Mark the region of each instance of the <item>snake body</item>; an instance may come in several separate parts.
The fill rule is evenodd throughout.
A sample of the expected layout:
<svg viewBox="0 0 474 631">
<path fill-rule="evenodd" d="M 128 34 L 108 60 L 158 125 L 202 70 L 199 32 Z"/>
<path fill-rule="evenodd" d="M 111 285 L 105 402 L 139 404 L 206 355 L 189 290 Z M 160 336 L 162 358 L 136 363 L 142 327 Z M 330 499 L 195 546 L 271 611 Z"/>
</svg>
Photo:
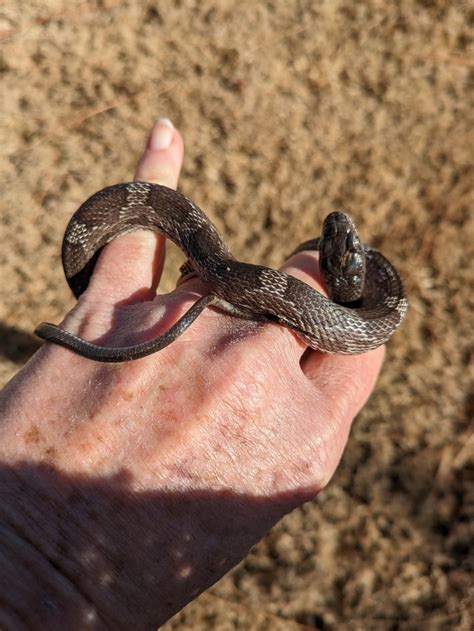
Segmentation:
<svg viewBox="0 0 474 631">
<path fill-rule="evenodd" d="M 84 202 L 71 219 L 64 235 L 62 257 L 66 280 L 77 298 L 86 288 L 101 248 L 118 236 L 139 229 L 159 231 L 181 248 L 187 257 L 186 270 L 194 272 L 209 287 L 209 294 L 199 299 L 183 317 L 165 333 L 145 343 L 126 347 L 112 348 L 95 345 L 52 324 L 42 323 L 35 331 L 39 337 L 62 345 L 82 355 L 98 361 L 125 361 L 145 356 L 168 345 L 190 325 L 206 306 L 212 305 L 239 317 L 278 323 L 291 329 L 313 349 L 334 354 L 358 354 L 375 348 L 385 343 L 403 320 L 408 307 L 400 275 L 386 258 L 374 249 L 360 243 L 353 222 L 344 213 L 331 213 L 324 222 L 322 237 L 303 244 L 296 250 L 319 249 L 322 272 L 332 300 L 328 299 L 307 284 L 288 274 L 266 267 L 240 262 L 234 259 L 221 235 L 202 210 L 185 196 L 164 186 L 143 182 L 129 182 L 105 188 Z"/>
</svg>

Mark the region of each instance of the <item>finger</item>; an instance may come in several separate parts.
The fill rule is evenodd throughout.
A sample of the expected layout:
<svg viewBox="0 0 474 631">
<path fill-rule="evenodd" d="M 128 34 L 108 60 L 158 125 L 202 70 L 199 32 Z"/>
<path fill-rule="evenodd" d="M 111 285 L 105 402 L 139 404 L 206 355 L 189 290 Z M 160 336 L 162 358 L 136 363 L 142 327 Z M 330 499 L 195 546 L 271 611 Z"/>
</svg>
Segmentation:
<svg viewBox="0 0 474 631">
<path fill-rule="evenodd" d="M 320 272 L 319 263 L 319 252 L 315 251 L 303 251 L 291 256 L 283 265 L 280 269 L 289 274 L 308 284 L 327 297 L 327 292 Z"/>
<path fill-rule="evenodd" d="M 328 296 L 319 270 L 319 253 L 315 251 L 303 251 L 292 256 L 280 267 L 280 271 L 287 273 L 297 278 L 315 289 L 324 295 Z M 284 351 L 297 362 L 299 362 L 302 354 L 306 351 L 307 345 L 299 336 L 288 328 L 279 327 L 281 340 L 284 347 Z"/>
<path fill-rule="evenodd" d="M 105 247 L 98 261 L 86 293 L 87 301 L 95 302 L 99 300 L 114 304 L 134 301 L 152 297 L 156 290 L 163 267 L 165 238 L 161 235 L 150 231 L 141 230 L 117 238 Z M 184 152 L 182 137 L 168 119 L 159 119 L 151 130 L 146 147 L 139 161 L 135 174 L 135 179 L 164 185 L 176 189 Z"/>
<path fill-rule="evenodd" d="M 336 408 L 342 413 L 340 418 L 353 418 L 368 399 L 376 380 L 384 358 L 384 346 L 363 354 L 350 356 L 334 355 L 319 352 L 308 348 L 301 341 L 294 347 L 301 357 L 300 365 L 303 372 L 316 388 L 322 398 L 332 410 Z M 320 272 L 318 261 L 319 257 L 317 252 L 308 251 L 299 253 L 288 260 L 283 267 L 283 271 L 293 275 L 327 296 L 323 281 Z"/>
<path fill-rule="evenodd" d="M 354 418 L 369 398 L 374 386 L 381 368 L 385 354 L 385 347 L 383 346 L 363 354 L 349 356 L 333 355 L 310 351 L 304 354 L 301 361 L 301 368 L 320 396 L 320 400 L 324 401 L 331 416 L 335 415 L 341 419 L 346 419 L 348 423 Z"/>
</svg>

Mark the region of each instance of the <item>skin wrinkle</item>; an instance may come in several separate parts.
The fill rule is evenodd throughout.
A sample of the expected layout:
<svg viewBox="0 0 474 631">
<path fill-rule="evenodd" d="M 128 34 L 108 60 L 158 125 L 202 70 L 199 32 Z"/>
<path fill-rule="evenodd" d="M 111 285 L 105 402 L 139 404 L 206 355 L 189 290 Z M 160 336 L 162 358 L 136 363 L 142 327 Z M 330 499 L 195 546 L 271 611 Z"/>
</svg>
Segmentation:
<svg viewBox="0 0 474 631">
<path fill-rule="evenodd" d="M 185 467 L 192 463 L 196 454 L 208 453 L 208 458 L 203 461 L 208 463 L 215 463 L 219 454 L 225 462 L 227 455 L 223 449 L 223 445 L 228 444 L 230 436 L 234 436 L 237 429 L 240 436 L 242 432 L 238 418 L 230 424 L 228 419 L 232 419 L 234 412 L 229 406 L 229 397 L 226 396 L 224 402 L 219 394 L 221 390 L 226 387 L 226 378 L 221 386 L 214 382 L 211 387 L 214 396 L 206 399 L 198 409 L 194 408 L 193 423 L 186 430 L 188 447 L 185 454 L 176 459 Z M 202 471 L 198 472 L 204 487 L 215 488 L 215 482 L 221 478 L 213 470 L 204 475 Z M 176 470 L 173 457 L 169 469 Z M 214 464 L 213 469 L 218 469 L 219 465 Z M 188 473 L 187 479 L 191 478 Z M 219 374 L 219 369 L 215 372 Z"/>
<path fill-rule="evenodd" d="M 24 523 L 17 510 L 15 515 L 10 512 L 10 517 L 14 530 L 13 537 L 19 537 L 14 546 L 16 565 L 22 558 L 22 553 L 27 552 L 26 558 L 34 556 L 37 565 L 31 562 L 26 565 L 24 577 L 20 584 L 26 586 L 32 579 L 32 575 L 36 574 L 38 584 L 42 584 L 44 593 L 40 606 L 46 607 L 45 614 L 48 615 L 46 610 L 54 604 L 54 596 L 58 594 L 58 588 L 65 595 L 70 603 L 78 599 L 84 599 L 85 609 L 89 608 L 90 601 L 87 595 L 81 592 L 78 584 L 68 572 L 59 572 L 54 559 L 56 555 L 54 551 L 54 540 L 47 536 L 42 538 L 38 536 L 42 529 L 42 520 L 35 520 L 35 529 L 29 529 L 35 536 L 37 541 L 28 540 L 20 524 Z M 38 603 L 35 608 L 27 611 L 28 616 L 34 618 L 37 613 Z M 27 506 L 23 506 L 23 516 L 26 516 L 25 511 Z M 2 540 L 6 545 L 7 539 L 2 535 Z M 3 571 L 8 570 L 4 561 Z M 47 571 L 48 567 L 53 569 L 52 573 Z M 50 580 L 45 585 L 45 577 Z M 38 628 L 34 623 L 32 628 Z M 5 506 L 2 511 L 5 515 Z M 33 506 L 27 508 L 31 511 Z M 41 546 L 37 543 L 41 541 Z"/>
<path fill-rule="evenodd" d="M 228 393 L 225 410 L 218 408 L 212 421 L 219 432 L 214 438 L 215 443 L 208 446 L 210 462 L 214 462 L 214 467 L 217 472 L 227 458 L 233 459 L 238 467 L 238 454 L 241 450 L 253 453 L 251 460 L 252 465 L 240 473 L 240 484 L 244 484 L 248 477 L 250 487 L 253 476 L 262 468 L 262 463 L 267 462 L 267 453 L 279 453 L 283 449 L 276 437 L 278 430 L 274 424 L 267 429 L 266 434 L 262 429 L 264 415 L 277 419 L 276 425 L 289 420 L 298 415 L 298 405 L 289 415 L 287 404 L 273 400 L 269 402 L 266 385 L 268 369 L 260 371 L 257 362 L 255 368 L 252 372 L 253 381 L 249 382 L 242 370 L 236 369 L 242 380 L 233 384 L 234 392 Z M 281 491 L 271 481 L 265 483 L 260 475 L 260 482 L 269 489 L 262 494 Z M 203 442 L 206 446 L 207 433 L 205 431 Z M 231 452 L 225 445 L 232 445 Z M 237 447 L 237 455 L 233 452 Z"/>
<path fill-rule="evenodd" d="M 112 334 L 115 346 L 123 346 L 147 340 L 152 338 L 166 329 L 173 323 L 174 317 L 173 310 L 180 306 L 163 300 L 159 305 L 155 303 L 151 304 L 145 301 L 138 304 L 141 309 L 137 309 L 137 305 L 113 306 L 97 310 L 97 317 L 90 317 L 74 328 L 71 327 L 67 319 L 62 327 L 87 340 L 107 346 L 108 340 Z M 138 310 L 142 315 L 141 319 L 136 317 Z M 144 312 L 148 309 L 148 317 Z"/>
<path fill-rule="evenodd" d="M 198 362 L 198 354 L 191 352 L 184 361 L 185 356 L 177 353 L 174 362 L 172 374 L 176 375 L 177 368 L 181 374 L 180 380 L 185 384 L 178 394 L 173 390 L 173 398 L 168 412 L 168 402 L 160 398 L 159 402 L 161 409 L 160 414 L 161 418 L 170 418 L 170 414 L 180 419 L 183 426 L 182 431 L 176 433 L 176 423 L 172 425 L 167 433 L 172 436 L 171 443 L 160 426 L 155 429 L 160 438 L 160 449 L 154 452 L 154 460 L 162 458 L 167 453 L 179 453 L 183 442 L 184 432 L 186 433 L 186 441 L 192 444 L 191 452 L 197 449 L 197 443 L 195 439 L 189 440 L 190 432 L 192 433 L 195 427 L 200 425 L 201 419 L 205 419 L 207 424 L 212 416 L 208 411 L 214 407 L 213 401 L 209 399 L 208 393 L 209 389 L 208 378 L 202 372 L 202 387 L 193 388 L 192 397 L 185 385 L 188 384 L 186 372 L 194 372 L 192 368 L 193 362 L 193 355 L 196 355 L 196 362 Z M 181 466 L 177 469 L 171 465 L 168 470 L 173 469 L 174 474 L 193 458 L 182 454 L 178 459 Z M 153 473 L 153 463 L 149 463 L 145 453 L 140 453 L 139 457 L 147 463 Z M 160 474 L 166 467 L 166 460 L 160 464 Z M 166 368 L 163 374 L 171 374 Z M 148 411 L 144 410 L 143 415 L 147 417 Z M 188 422 L 189 417 L 193 419 L 192 424 Z M 219 399 L 218 394 L 215 399 Z"/>
<path fill-rule="evenodd" d="M 178 292 L 174 294 L 161 295 L 149 303 L 136 305 L 127 305 L 118 312 L 114 329 L 114 344 L 123 345 L 149 340 L 165 331 L 187 312 L 191 305 L 201 296 L 187 292 Z"/>
<path fill-rule="evenodd" d="M 174 417 L 179 417 L 176 411 L 183 408 L 183 399 L 186 389 L 180 389 L 177 393 L 173 379 L 168 380 L 168 375 L 172 374 L 185 384 L 187 376 L 186 364 L 180 359 L 181 351 L 178 347 L 178 352 L 174 354 L 162 354 L 164 364 L 159 367 L 162 375 L 161 380 L 157 384 L 157 368 L 154 363 L 146 359 L 133 362 L 122 368 L 117 367 L 117 375 L 114 387 L 125 395 L 125 399 L 134 398 L 147 401 L 147 396 L 149 392 L 153 393 L 153 399 L 146 405 L 142 405 L 138 413 L 134 413 L 137 424 L 144 422 L 153 414 L 153 409 L 157 402 L 161 407 L 163 416 L 167 416 L 167 409 L 170 405 Z M 156 428 L 160 433 L 163 429 L 160 423 Z M 119 414 L 121 403 L 119 409 L 115 414 Z"/>
<path fill-rule="evenodd" d="M 334 471 L 338 460 L 333 454 L 338 453 L 334 448 L 341 439 L 340 424 L 332 422 L 332 410 L 326 410 L 324 405 L 314 387 L 301 372 L 295 373 L 288 371 L 288 373 L 279 375 L 282 381 L 281 388 L 276 391 L 284 392 L 286 386 L 291 392 L 298 393 L 299 399 L 292 399 L 293 409 L 289 416 L 287 402 L 283 402 L 282 411 L 274 410 L 275 416 L 288 426 L 288 433 L 290 437 L 299 435 L 301 431 L 307 436 L 307 440 L 300 446 L 300 450 L 292 450 L 293 456 L 292 460 L 294 471 L 299 472 L 306 470 L 306 477 L 310 480 L 318 480 L 316 486 L 323 487 L 330 478 L 328 474 L 322 475 L 322 472 Z M 317 417 L 308 419 L 305 413 L 309 401 L 317 412 Z M 302 430 L 301 423 L 309 426 Z M 298 477 L 298 481 L 301 485 L 301 473 Z M 309 462 L 313 466 L 304 466 Z M 294 430 L 289 423 L 294 424 Z"/>
<path fill-rule="evenodd" d="M 82 308 L 67 315 L 62 323 L 62 327 L 77 335 L 84 336 L 89 336 L 97 330 L 101 330 L 105 331 L 109 328 L 115 306 L 113 303 L 104 303 L 97 305 L 90 305 L 88 309 L 83 310 L 88 311 L 90 315 L 81 316 Z"/>
<path fill-rule="evenodd" d="M 316 492 L 320 490 L 326 480 L 324 473 L 328 467 L 328 461 L 327 454 L 324 449 L 324 438 L 319 437 L 320 428 L 323 424 L 320 415 L 310 423 L 306 431 L 301 428 L 301 421 L 304 402 L 294 405 L 292 413 L 288 416 L 287 405 L 282 405 L 281 410 L 275 405 L 272 411 L 275 419 L 275 426 L 286 424 L 288 437 L 284 445 L 274 444 L 272 450 L 275 461 L 285 460 L 285 470 L 283 474 L 278 467 L 271 469 L 273 477 L 273 485 L 270 492 L 278 492 L 280 488 L 279 481 L 280 476 L 285 481 L 287 489 L 298 489 L 302 487 L 311 489 L 308 499 Z M 298 436 L 303 430 L 308 439 L 304 442 L 292 438 Z"/>
<path fill-rule="evenodd" d="M 260 425 L 266 425 L 255 420 L 262 416 L 262 410 L 268 417 L 277 419 L 275 425 L 291 422 L 291 419 L 300 416 L 298 409 L 304 405 L 303 400 L 300 405 L 296 401 L 292 401 L 292 413 L 288 414 L 288 404 L 284 400 L 280 403 L 272 399 L 269 403 L 266 385 L 268 378 L 268 373 L 273 371 L 276 358 L 263 354 L 256 357 L 246 348 L 244 343 L 234 352 L 226 352 L 224 359 L 225 366 L 233 366 L 236 379 L 230 379 L 231 389 L 227 394 L 227 404 L 231 408 L 223 412 L 218 406 L 214 416 L 214 423 L 220 423 L 222 435 L 222 441 L 217 439 L 218 448 L 220 453 L 224 444 L 240 445 L 245 449 L 260 442 L 264 451 L 278 453 L 281 449 L 275 442 L 273 430 L 269 430 L 266 437 L 262 437 L 262 429 Z M 300 382 L 291 387 L 291 382 L 295 380 L 291 373 L 283 372 L 278 375 L 278 379 L 287 382 L 283 384 L 292 391 L 299 392 L 301 388 Z M 293 456 L 295 463 L 292 467 L 299 474 L 294 476 L 301 484 L 301 464 L 304 460 L 304 454 L 297 458 Z M 227 452 L 221 455 L 221 460 L 228 456 L 235 460 L 235 456 Z M 245 474 L 251 477 L 254 473 L 254 469 L 250 469 Z M 257 455 L 251 462 L 258 463 L 261 458 Z M 227 417 L 232 420 L 230 425 L 223 420 Z M 274 483 L 270 483 L 270 491 L 275 490 Z M 321 472 L 322 463 L 315 467 Z M 274 354 L 281 358 L 278 348 Z M 215 459 L 217 453 L 213 450 L 212 455 Z M 248 379 L 245 373 L 246 369 L 250 374 Z M 243 367 L 239 356 L 244 358 Z M 252 432 L 256 422 L 259 426 Z M 243 426 L 238 421 L 239 417 L 243 421 Z M 220 467 L 220 459 L 215 466 Z M 321 479 L 319 472 L 315 478 Z M 291 429 L 287 428 L 291 437 Z M 280 366 L 286 366 L 283 361 Z"/>
<path fill-rule="evenodd" d="M 370 385 L 361 381 L 361 376 L 362 372 L 358 372 L 350 370 L 342 370 L 340 365 L 335 365 L 333 361 L 322 358 L 319 372 L 315 381 L 317 386 L 327 391 L 334 387 L 334 392 L 343 394 L 328 396 L 326 404 L 332 411 L 336 410 L 342 419 L 348 411 L 348 406 L 353 406 L 354 399 L 362 404 L 365 399 L 365 395 Z"/>
<path fill-rule="evenodd" d="M 28 583 L 31 579 L 31 574 L 28 573 L 27 570 L 21 567 L 21 558 L 22 560 L 21 549 L 25 544 L 20 538 L 20 548 L 19 552 L 16 548 L 18 544 L 18 537 L 13 533 L 11 535 L 2 528 L 2 543 L 6 546 L 11 547 L 16 558 L 10 561 L 8 558 L 2 560 L 2 572 L 9 575 L 14 575 L 14 569 L 17 573 L 17 580 L 18 588 Z M 14 604 L 9 603 L 8 611 L 6 606 L 0 606 L 0 621 L 2 624 L 1 629 L 23 629 L 34 628 L 26 624 L 23 612 L 19 606 L 18 610 Z M 9 612 L 11 621 L 14 615 L 18 620 L 19 624 L 14 626 L 7 626 L 5 621 Z M 9 546 L 9 539 L 13 537 L 16 540 L 12 546 Z M 20 596 L 21 591 L 18 595 Z M 1 599 L 1 591 L 0 596 Z"/>
</svg>

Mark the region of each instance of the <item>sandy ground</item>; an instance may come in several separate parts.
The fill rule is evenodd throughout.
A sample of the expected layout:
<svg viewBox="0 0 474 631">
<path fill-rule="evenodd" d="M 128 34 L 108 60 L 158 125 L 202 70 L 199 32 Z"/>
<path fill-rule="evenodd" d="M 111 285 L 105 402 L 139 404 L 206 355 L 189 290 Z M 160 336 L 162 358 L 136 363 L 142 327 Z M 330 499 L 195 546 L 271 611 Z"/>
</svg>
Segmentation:
<svg viewBox="0 0 474 631">
<path fill-rule="evenodd" d="M 67 219 L 83 199 L 104 186 L 129 179 L 149 126 L 156 117 L 167 115 L 182 129 L 187 148 L 181 189 L 205 209 L 226 236 L 236 257 L 277 266 L 294 245 L 318 233 L 322 217 L 330 210 L 343 207 L 355 218 L 365 239 L 382 250 L 398 266 L 406 282 L 411 307 L 406 323 L 389 344 L 386 364 L 374 396 L 356 421 L 345 456 L 332 483 L 320 497 L 283 519 L 237 568 L 165 626 L 170 629 L 431 629 L 471 629 L 473 624 L 473 544 L 474 530 L 472 348 L 473 255 L 472 172 L 472 108 L 468 88 L 474 65 L 474 52 L 468 30 L 474 19 L 465 2 L 426 0 L 396 2 L 335 0 L 212 0 L 64 2 L 27 0 L 0 6 L 1 146 L 1 233 L 0 378 L 5 383 L 39 346 L 29 334 L 41 320 L 58 321 L 73 301 L 62 275 L 59 257 L 60 242 Z M 172 263 L 165 288 L 175 280 Z"/>
</svg>

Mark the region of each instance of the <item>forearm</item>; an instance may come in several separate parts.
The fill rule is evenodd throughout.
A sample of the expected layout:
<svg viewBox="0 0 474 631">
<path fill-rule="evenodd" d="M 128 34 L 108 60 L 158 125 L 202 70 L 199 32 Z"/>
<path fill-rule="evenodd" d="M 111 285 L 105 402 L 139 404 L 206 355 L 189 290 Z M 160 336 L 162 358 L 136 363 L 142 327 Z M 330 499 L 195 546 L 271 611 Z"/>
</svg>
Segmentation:
<svg viewBox="0 0 474 631">
<path fill-rule="evenodd" d="M 2 629 L 17 628 L 18 619 L 28 628 L 127 628 L 150 629 L 163 622 L 237 563 L 264 532 L 256 532 L 245 498 L 226 498 L 203 493 L 180 494 L 157 491 L 152 494 L 132 493 L 126 480 L 71 479 L 54 470 L 25 464 L 20 467 L 1 467 L 2 512 L 1 589 L 4 611 Z M 9 618 L 14 622 L 10 627 L 6 624 Z"/>
<path fill-rule="evenodd" d="M 37 546 L 41 540 L 37 537 L 35 531 L 28 527 L 27 520 L 18 507 L 22 500 L 17 499 L 12 503 L 9 496 L 16 485 L 8 471 L 1 467 L 1 487 L 2 499 L 7 490 L 7 498 L 2 502 L 0 534 L 0 628 L 4 630 L 39 629 L 67 629 L 87 628 L 79 622 L 86 619 L 88 614 L 95 610 L 69 579 Z M 89 627 L 100 629 L 99 624 Z M 27 536 L 28 531 L 33 538 Z"/>
</svg>

